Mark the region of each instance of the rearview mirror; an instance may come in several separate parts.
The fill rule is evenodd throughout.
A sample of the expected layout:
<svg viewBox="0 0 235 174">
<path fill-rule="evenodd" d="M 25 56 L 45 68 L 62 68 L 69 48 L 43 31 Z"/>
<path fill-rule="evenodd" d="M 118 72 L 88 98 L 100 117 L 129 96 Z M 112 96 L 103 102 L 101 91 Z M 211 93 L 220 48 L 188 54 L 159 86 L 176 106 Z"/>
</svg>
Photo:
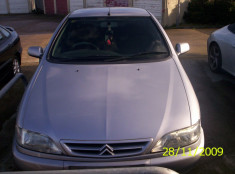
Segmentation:
<svg viewBox="0 0 235 174">
<path fill-rule="evenodd" d="M 177 55 L 180 55 L 189 51 L 190 49 L 190 47 L 188 43 L 177 43 L 175 48 Z"/>
<path fill-rule="evenodd" d="M 28 55 L 32 56 L 33 57 L 40 58 L 40 60 L 43 54 L 43 48 L 38 46 L 32 46 L 34 47 L 29 47 L 28 51 Z"/>
</svg>

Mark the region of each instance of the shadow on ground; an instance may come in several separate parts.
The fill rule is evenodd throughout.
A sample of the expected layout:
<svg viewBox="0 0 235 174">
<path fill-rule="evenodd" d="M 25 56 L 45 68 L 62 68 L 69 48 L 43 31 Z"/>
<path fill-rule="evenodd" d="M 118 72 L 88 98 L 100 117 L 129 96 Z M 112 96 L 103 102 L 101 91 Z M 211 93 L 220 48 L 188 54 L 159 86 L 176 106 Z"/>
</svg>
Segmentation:
<svg viewBox="0 0 235 174">
<path fill-rule="evenodd" d="M 18 81 L 13 87 L 13 88 L 8 91 L 2 99 L 0 99 L 0 143 L 0 172 L 3 171 L 12 171 L 17 170 L 16 166 L 14 164 L 12 154 L 12 145 L 15 129 L 16 114 L 18 106 L 20 102 L 24 92 L 24 86 L 22 82 Z M 22 70 L 28 80 L 31 79 L 31 78 L 37 67 L 37 64 L 36 64 L 32 66 L 24 66 L 23 65 Z"/>
<path fill-rule="evenodd" d="M 187 174 L 205 174 L 203 173 L 212 174 L 221 174 L 225 173 L 227 174 L 231 174 L 235 172 L 235 151 L 234 147 L 235 141 L 234 135 L 235 133 L 235 129 L 234 125 L 235 121 L 235 78 L 225 72 L 222 72 L 218 74 L 213 73 L 210 71 L 206 60 L 200 60 L 182 59 L 181 61 L 184 68 L 188 75 L 193 86 L 199 101 L 201 112 L 201 118 L 202 126 L 204 130 L 205 138 L 205 148 L 222 147 L 223 149 L 223 154 L 221 157 L 215 156 L 208 156 L 202 157 L 198 162 Z"/>
</svg>

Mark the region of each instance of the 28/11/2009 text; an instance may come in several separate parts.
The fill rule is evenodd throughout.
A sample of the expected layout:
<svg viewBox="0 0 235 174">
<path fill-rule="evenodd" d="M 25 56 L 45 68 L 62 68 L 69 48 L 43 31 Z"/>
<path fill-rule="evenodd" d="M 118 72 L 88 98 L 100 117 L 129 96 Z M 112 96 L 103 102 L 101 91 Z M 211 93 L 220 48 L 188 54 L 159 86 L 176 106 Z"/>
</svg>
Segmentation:
<svg viewBox="0 0 235 174">
<path fill-rule="evenodd" d="M 192 149 L 191 148 L 187 148 L 183 147 L 184 148 L 179 147 L 177 148 L 169 147 L 171 148 L 164 147 L 165 153 L 164 151 L 163 156 L 174 156 L 176 157 L 177 155 L 186 156 L 196 156 L 198 150 L 202 150 L 202 152 L 198 155 L 203 156 L 222 156 L 223 154 L 223 148 L 221 147 L 215 148 L 217 147 L 209 148 L 210 147 L 205 148 L 201 147 L 197 147 L 194 153 L 192 153 Z M 188 152 L 188 154 L 184 153 L 187 152 Z M 180 154 L 179 152 L 180 150 Z"/>
</svg>

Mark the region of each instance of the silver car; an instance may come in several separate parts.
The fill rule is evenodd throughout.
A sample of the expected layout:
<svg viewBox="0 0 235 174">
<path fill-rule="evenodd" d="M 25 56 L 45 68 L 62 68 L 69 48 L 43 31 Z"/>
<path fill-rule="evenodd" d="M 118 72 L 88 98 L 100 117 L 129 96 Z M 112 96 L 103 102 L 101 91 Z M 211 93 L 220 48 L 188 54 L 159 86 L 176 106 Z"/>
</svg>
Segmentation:
<svg viewBox="0 0 235 174">
<path fill-rule="evenodd" d="M 175 50 L 161 25 L 151 13 L 143 9 L 133 8 L 94 8 L 92 9 L 82 9 L 71 13 L 60 23 L 48 45 L 44 50 L 40 47 L 30 47 L 28 51 L 29 55 L 40 58 L 40 63 L 24 95 L 19 109 L 16 126 L 16 131 L 13 152 L 16 163 L 21 169 L 28 170 L 68 169 L 85 168 L 137 166 L 160 166 L 175 169 L 182 169 L 195 163 L 199 158 L 204 146 L 204 135 L 200 119 L 200 110 L 197 98 L 190 82 L 177 56 L 188 51 L 190 46 L 186 43 L 177 44 Z"/>
</svg>

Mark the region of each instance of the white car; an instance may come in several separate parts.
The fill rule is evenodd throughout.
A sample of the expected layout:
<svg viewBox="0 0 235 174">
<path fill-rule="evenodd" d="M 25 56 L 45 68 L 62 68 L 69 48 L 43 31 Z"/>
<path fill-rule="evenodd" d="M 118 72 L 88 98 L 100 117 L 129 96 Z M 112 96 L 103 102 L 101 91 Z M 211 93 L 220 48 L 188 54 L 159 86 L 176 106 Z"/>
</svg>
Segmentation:
<svg viewBox="0 0 235 174">
<path fill-rule="evenodd" d="M 208 60 L 211 71 L 215 72 L 219 72 L 222 69 L 228 72 L 234 76 L 235 76 L 235 23 L 233 23 L 213 32 L 208 39 L 207 47 L 208 51 Z"/>
</svg>

